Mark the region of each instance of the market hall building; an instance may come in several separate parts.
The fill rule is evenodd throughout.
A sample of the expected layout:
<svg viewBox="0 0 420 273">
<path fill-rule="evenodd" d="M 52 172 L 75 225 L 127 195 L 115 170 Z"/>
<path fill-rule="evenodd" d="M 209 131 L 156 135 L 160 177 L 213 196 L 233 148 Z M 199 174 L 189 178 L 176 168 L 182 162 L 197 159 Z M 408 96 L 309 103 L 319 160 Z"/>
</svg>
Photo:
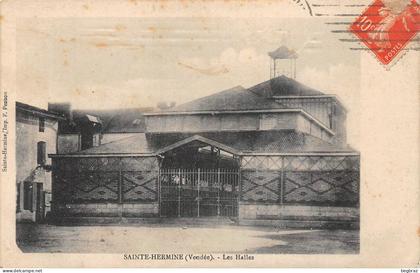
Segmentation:
<svg viewBox="0 0 420 273">
<path fill-rule="evenodd" d="M 242 224 L 251 224 L 324 227 L 337 224 L 357 228 L 359 221 L 359 153 L 346 144 L 346 109 L 334 95 L 328 95 L 299 83 L 291 77 L 272 75 L 272 79 L 249 88 L 239 86 L 162 111 L 143 113 L 145 130 L 98 146 L 69 153 L 51 154 L 53 178 L 52 187 L 52 212 L 56 219 L 89 219 L 93 217 L 127 219 L 141 219 L 177 217 L 228 217 Z"/>
</svg>

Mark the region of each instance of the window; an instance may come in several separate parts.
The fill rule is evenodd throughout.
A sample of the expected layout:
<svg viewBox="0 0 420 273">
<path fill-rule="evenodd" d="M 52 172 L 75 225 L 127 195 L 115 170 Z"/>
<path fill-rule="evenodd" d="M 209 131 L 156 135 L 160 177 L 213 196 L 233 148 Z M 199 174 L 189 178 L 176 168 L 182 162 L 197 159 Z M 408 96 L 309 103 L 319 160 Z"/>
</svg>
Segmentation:
<svg viewBox="0 0 420 273">
<path fill-rule="evenodd" d="M 17 198 L 16 208 L 16 212 L 20 212 L 21 210 L 20 205 L 21 193 L 20 195 L 21 184 L 19 181 L 16 186 L 17 186 L 17 193 L 16 200 Z"/>
<path fill-rule="evenodd" d="M 41 141 L 37 143 L 37 164 L 43 166 L 45 165 L 46 161 L 46 143 L 42 141 Z"/>
<path fill-rule="evenodd" d="M 333 129 L 333 118 L 332 114 L 329 114 L 329 128 L 332 129 Z"/>
<path fill-rule="evenodd" d="M 277 124 L 277 120 L 275 116 L 271 115 L 262 115 L 260 119 L 260 130 L 270 130 L 275 128 Z"/>
<path fill-rule="evenodd" d="M 328 115 L 329 119 L 329 128 L 334 130 L 336 129 L 335 122 L 336 110 L 335 105 L 332 104 L 330 107 L 330 111 Z"/>
<path fill-rule="evenodd" d="M 44 132 L 45 128 L 45 119 L 41 117 L 39 119 L 39 132 Z"/>
<path fill-rule="evenodd" d="M 33 186 L 32 182 L 24 182 L 24 204 L 23 209 L 33 211 Z"/>
</svg>

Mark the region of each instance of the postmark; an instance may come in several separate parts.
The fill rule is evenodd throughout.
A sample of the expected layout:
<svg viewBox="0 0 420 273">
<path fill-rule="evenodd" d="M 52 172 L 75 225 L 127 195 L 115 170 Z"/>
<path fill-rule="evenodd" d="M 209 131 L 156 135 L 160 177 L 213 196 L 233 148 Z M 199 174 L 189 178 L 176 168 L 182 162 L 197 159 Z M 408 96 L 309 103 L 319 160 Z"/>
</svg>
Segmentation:
<svg viewBox="0 0 420 273">
<path fill-rule="evenodd" d="M 419 5 L 416 0 L 398 1 L 389 1 L 375 0 L 350 26 L 350 31 L 356 35 L 376 56 L 381 63 L 388 66 L 400 56 L 402 51 L 406 49 L 407 44 L 416 36 L 419 28 Z"/>
</svg>

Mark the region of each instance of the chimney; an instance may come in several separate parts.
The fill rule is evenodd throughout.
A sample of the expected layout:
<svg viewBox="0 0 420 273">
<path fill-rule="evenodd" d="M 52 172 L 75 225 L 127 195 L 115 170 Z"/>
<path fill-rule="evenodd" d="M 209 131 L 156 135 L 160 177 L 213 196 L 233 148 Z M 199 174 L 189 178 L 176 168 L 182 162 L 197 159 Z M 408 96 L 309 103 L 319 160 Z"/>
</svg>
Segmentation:
<svg viewBox="0 0 420 273">
<path fill-rule="evenodd" d="M 65 117 L 68 121 L 72 121 L 73 120 L 73 116 L 71 106 L 71 104 L 67 102 L 65 103 L 48 103 L 48 111 L 49 111 L 64 115 Z"/>
</svg>

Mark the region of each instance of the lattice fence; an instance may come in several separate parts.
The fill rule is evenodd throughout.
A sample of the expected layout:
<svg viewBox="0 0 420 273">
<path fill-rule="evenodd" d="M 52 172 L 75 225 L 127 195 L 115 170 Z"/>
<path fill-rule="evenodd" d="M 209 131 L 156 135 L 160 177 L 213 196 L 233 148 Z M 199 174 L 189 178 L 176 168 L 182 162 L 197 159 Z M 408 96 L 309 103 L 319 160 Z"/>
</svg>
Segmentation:
<svg viewBox="0 0 420 273">
<path fill-rule="evenodd" d="M 280 187 L 281 173 L 276 171 L 251 171 L 242 171 L 241 175 L 242 189 L 242 200 L 252 201 L 277 202 L 280 198 Z"/>
<path fill-rule="evenodd" d="M 247 156 L 242 159 L 241 166 L 242 196 L 240 200 L 254 202 L 297 204 L 332 205 L 349 206 L 357 206 L 359 201 L 359 156 Z"/>
<path fill-rule="evenodd" d="M 134 172 L 129 172 L 125 171 L 127 172 L 122 173 L 122 197 L 123 201 L 152 201 L 157 200 L 157 172 L 138 171 Z"/>
<path fill-rule="evenodd" d="M 111 203 L 138 201 L 156 201 L 158 197 L 157 191 L 158 187 L 158 163 L 156 158 L 150 157 L 144 157 L 140 158 L 72 158 L 54 159 L 53 168 L 53 202 L 64 204 L 75 203 L 98 203 L 102 202 Z"/>
</svg>

